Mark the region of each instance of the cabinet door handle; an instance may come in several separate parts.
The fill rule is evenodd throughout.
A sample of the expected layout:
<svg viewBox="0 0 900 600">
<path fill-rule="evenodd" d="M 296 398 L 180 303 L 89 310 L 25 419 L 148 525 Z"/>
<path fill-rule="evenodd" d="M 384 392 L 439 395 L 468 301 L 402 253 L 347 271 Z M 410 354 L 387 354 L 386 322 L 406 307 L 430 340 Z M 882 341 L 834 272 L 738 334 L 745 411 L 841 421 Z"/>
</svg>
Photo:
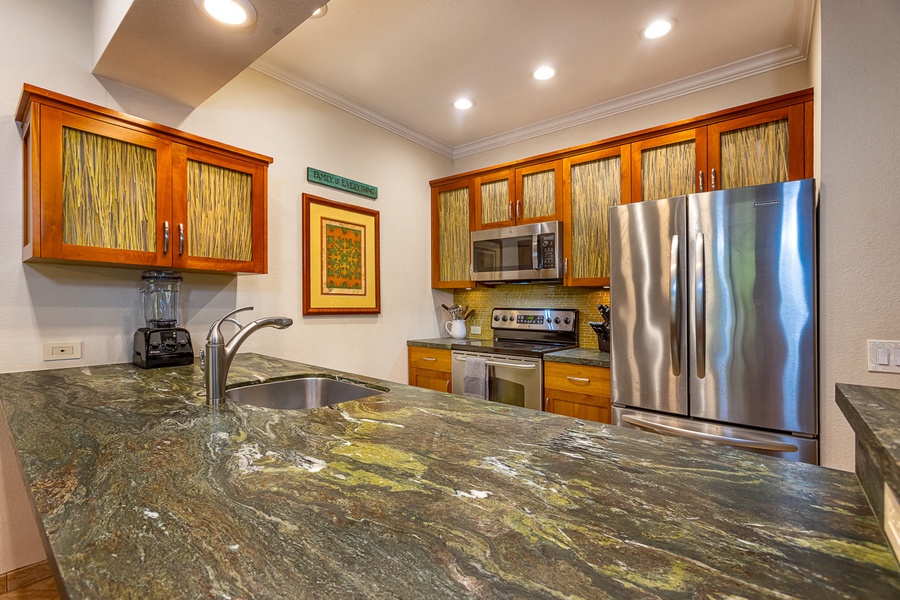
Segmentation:
<svg viewBox="0 0 900 600">
<path fill-rule="evenodd" d="M 588 378 L 576 377 L 571 376 L 567 376 L 566 379 L 572 381 L 572 382 L 585 383 L 590 383 L 590 379 Z"/>
<path fill-rule="evenodd" d="M 516 216 L 517 220 L 522 218 L 521 217 L 521 201 L 517 201 L 516 204 Z"/>
<path fill-rule="evenodd" d="M 421 360 L 426 361 L 435 361 L 438 360 L 434 357 L 422 357 Z"/>
<path fill-rule="evenodd" d="M 716 188 L 716 169 L 712 167 L 711 172 L 711 190 L 715 190 Z"/>
<path fill-rule="evenodd" d="M 512 203 L 508 202 L 507 209 L 508 207 L 508 216 L 507 220 L 510 221 L 512 220 Z"/>
<path fill-rule="evenodd" d="M 564 262 L 564 277 L 568 279 L 569 273 L 569 259 L 565 257 Z"/>
<path fill-rule="evenodd" d="M 451 384 L 451 380 L 448 380 L 446 383 L 446 392 L 449 393 L 450 393 Z"/>
<path fill-rule="evenodd" d="M 704 183 L 703 176 L 704 178 L 703 172 L 701 169 L 699 172 L 699 192 L 703 192 L 704 190 Z"/>
<path fill-rule="evenodd" d="M 170 236 L 169 223 L 168 221 L 164 221 L 164 248 L 163 252 L 164 254 L 168 253 Z"/>
<path fill-rule="evenodd" d="M 178 227 L 179 231 L 179 255 L 183 255 L 184 251 L 184 242 L 185 244 L 184 235 L 184 227 L 183 223 L 179 223 Z"/>
</svg>

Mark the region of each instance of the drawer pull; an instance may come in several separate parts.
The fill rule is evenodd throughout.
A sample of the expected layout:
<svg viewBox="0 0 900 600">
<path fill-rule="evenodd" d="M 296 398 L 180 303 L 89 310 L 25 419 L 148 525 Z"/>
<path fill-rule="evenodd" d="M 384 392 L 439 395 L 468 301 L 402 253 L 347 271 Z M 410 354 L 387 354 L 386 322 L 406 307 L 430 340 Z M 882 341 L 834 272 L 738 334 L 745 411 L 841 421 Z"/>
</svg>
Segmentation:
<svg viewBox="0 0 900 600">
<path fill-rule="evenodd" d="M 588 378 L 575 377 L 571 376 L 567 376 L 566 378 L 571 381 L 573 382 L 584 383 L 590 383 L 590 379 Z"/>
<path fill-rule="evenodd" d="M 421 360 L 426 361 L 435 361 L 438 359 L 434 357 L 421 357 Z"/>
</svg>

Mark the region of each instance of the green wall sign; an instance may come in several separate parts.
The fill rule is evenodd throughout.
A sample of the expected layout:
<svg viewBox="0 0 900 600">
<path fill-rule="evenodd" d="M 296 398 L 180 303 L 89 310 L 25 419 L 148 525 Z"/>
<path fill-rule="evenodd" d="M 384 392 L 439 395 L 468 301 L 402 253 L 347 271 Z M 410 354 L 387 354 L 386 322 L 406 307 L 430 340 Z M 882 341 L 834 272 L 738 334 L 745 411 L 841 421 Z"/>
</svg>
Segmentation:
<svg viewBox="0 0 900 600">
<path fill-rule="evenodd" d="M 309 182 L 316 183 L 374 199 L 377 199 L 378 192 L 377 187 L 369 185 L 343 177 L 308 167 L 307 172 L 307 178 Z"/>
</svg>

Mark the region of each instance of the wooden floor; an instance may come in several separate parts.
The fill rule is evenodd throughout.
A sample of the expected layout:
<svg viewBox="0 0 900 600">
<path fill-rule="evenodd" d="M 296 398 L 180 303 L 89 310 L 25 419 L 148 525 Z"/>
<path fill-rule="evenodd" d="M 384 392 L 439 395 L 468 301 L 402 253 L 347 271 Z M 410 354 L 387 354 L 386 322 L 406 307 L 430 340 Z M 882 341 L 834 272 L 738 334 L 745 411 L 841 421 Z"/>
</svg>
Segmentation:
<svg viewBox="0 0 900 600">
<path fill-rule="evenodd" d="M 0 599 L 5 600 L 60 600 L 61 597 L 59 593 L 53 577 L 48 577 L 8 592 L 0 593 Z"/>
</svg>

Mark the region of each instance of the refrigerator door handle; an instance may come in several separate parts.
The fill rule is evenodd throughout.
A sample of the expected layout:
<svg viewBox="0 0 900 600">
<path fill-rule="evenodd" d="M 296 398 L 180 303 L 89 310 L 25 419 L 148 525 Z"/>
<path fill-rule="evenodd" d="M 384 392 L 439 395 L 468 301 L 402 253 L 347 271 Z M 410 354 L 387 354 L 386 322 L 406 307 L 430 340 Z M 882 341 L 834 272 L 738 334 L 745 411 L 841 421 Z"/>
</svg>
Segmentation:
<svg viewBox="0 0 900 600">
<path fill-rule="evenodd" d="M 717 443 L 725 445 L 778 452 L 797 452 L 799 448 L 793 444 L 777 442 L 770 442 L 737 438 L 693 431 L 658 423 L 652 423 L 630 415 L 622 415 L 622 420 L 636 427 L 649 430 L 658 433 Z"/>
<path fill-rule="evenodd" d="M 704 237 L 702 233 L 698 233 L 696 237 L 695 246 L 694 276 L 695 290 L 695 344 L 697 377 L 703 379 L 706 371 L 705 322 L 706 311 L 705 306 L 705 290 Z"/>
<path fill-rule="evenodd" d="M 680 274 L 679 269 L 679 235 L 673 235 L 671 240 L 669 302 L 670 353 L 673 376 L 679 376 L 681 372 L 681 357 L 680 353 L 681 343 L 680 316 L 682 311 L 681 296 L 679 285 Z"/>
</svg>

